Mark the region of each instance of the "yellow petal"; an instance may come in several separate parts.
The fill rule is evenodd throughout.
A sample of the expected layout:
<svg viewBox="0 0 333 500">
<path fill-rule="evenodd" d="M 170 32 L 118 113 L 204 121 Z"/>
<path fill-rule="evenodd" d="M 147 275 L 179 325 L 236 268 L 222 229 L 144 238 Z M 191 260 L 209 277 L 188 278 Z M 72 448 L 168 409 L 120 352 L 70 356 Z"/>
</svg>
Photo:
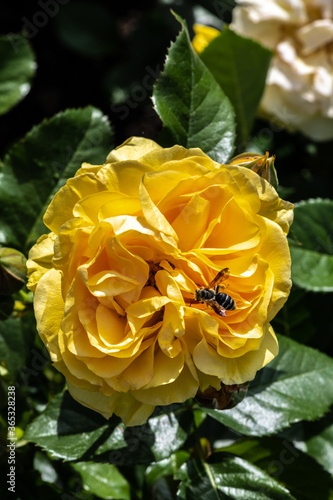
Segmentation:
<svg viewBox="0 0 333 500">
<path fill-rule="evenodd" d="M 178 285 L 171 275 L 167 271 L 161 270 L 156 273 L 155 278 L 155 282 L 157 287 L 161 293 L 161 295 L 164 295 L 168 297 L 173 301 L 181 303 L 180 305 L 184 304 L 184 300 L 181 292 Z"/>
<path fill-rule="evenodd" d="M 94 392 L 80 388 L 68 382 L 68 390 L 74 399 L 83 405 L 93 410 L 98 412 L 108 420 L 114 413 L 121 418 L 126 426 L 132 426 L 141 425 L 146 422 L 148 418 L 154 410 L 154 406 L 150 405 L 146 405 L 139 402 L 130 394 L 125 394 L 117 393 L 112 396 L 107 396 L 100 392 Z"/>
<path fill-rule="evenodd" d="M 269 265 L 270 269 L 274 276 L 274 286 L 268 311 L 267 320 L 270 321 L 282 307 L 287 300 L 291 287 L 291 260 L 289 248 L 287 240 L 282 230 L 279 226 L 270 220 L 266 219 L 267 238 L 263 240 L 260 252 Z M 276 251 L 277 247 L 280 251 Z"/>
<path fill-rule="evenodd" d="M 253 379 L 258 371 L 273 359 L 278 353 L 278 343 L 272 327 L 269 324 L 264 327 L 262 340 L 259 346 L 255 350 L 251 350 L 241 356 L 234 358 L 228 358 L 219 356 L 215 349 L 209 346 L 204 340 L 196 347 L 193 358 L 196 365 L 203 373 L 218 376 L 224 384 L 229 385 L 236 384 L 240 384 Z"/>
<path fill-rule="evenodd" d="M 148 224 L 155 228 L 160 232 L 172 237 L 177 242 L 177 235 L 175 231 L 162 214 L 154 204 L 150 198 L 148 194 L 147 190 L 141 181 L 139 189 L 141 205 L 143 214 Z"/>
<path fill-rule="evenodd" d="M 205 231 L 207 227 L 210 210 L 210 202 L 198 195 L 193 197 L 189 203 L 184 208 L 177 218 L 173 222 L 173 227 L 178 235 L 179 241 L 179 247 L 183 252 L 194 248 L 197 241 Z"/>
<path fill-rule="evenodd" d="M 187 149 L 178 145 L 176 145 L 169 148 L 164 148 L 156 149 L 153 151 L 140 158 L 140 161 L 146 165 L 150 166 L 152 170 L 156 171 L 163 170 L 161 171 L 175 170 L 187 170 L 191 175 L 195 175 L 198 173 L 204 173 L 208 169 L 216 168 L 218 164 L 212 160 L 198 148 Z"/>
<path fill-rule="evenodd" d="M 261 204 L 259 210 L 255 211 L 262 216 L 274 221 L 282 228 L 286 235 L 293 220 L 293 204 L 280 199 L 275 189 L 264 179 L 254 172 L 244 167 L 233 166 L 229 166 L 231 172 L 244 194 L 244 186 L 252 187 L 252 189 L 256 192 Z"/>
<path fill-rule="evenodd" d="M 78 219 L 72 219 L 62 226 L 59 236 L 56 239 L 54 245 L 54 252 L 53 263 L 54 267 L 64 271 L 64 290 L 67 290 L 77 273 L 77 269 L 89 259 L 90 254 L 88 242 L 90 234 L 90 228 L 81 227 L 82 220 Z"/>
<path fill-rule="evenodd" d="M 129 215 L 142 215 L 141 207 L 139 199 L 130 197 L 126 195 L 122 195 L 119 193 L 108 193 L 113 196 L 110 196 L 108 201 L 102 205 L 98 214 L 99 221 L 101 220 L 116 216 L 121 215 L 125 213 Z"/>
<path fill-rule="evenodd" d="M 155 150 L 162 149 L 157 143 L 152 140 L 146 138 L 140 137 L 131 137 L 122 144 L 112 151 L 107 155 L 106 163 L 118 162 L 119 161 L 136 160 L 148 153 Z"/>
<path fill-rule="evenodd" d="M 134 338 L 131 331 L 126 331 L 126 320 L 115 312 L 101 305 L 97 306 L 96 315 L 97 329 L 101 340 L 109 350 L 107 351 L 115 356 L 123 358 L 127 358 L 132 356 L 139 350 L 142 339 L 141 337 Z"/>
<path fill-rule="evenodd" d="M 140 318 L 144 318 L 150 316 L 160 309 L 168 303 L 170 302 L 170 298 L 163 296 L 156 296 L 154 297 L 140 300 L 132 304 L 128 307 L 126 311 L 128 316 L 132 316 Z"/>
<path fill-rule="evenodd" d="M 39 238 L 36 243 L 31 249 L 29 253 L 29 257 L 26 264 L 27 266 L 27 271 L 29 279 L 27 286 L 29 289 L 34 291 L 38 282 L 45 273 L 52 268 L 52 261 L 54 253 L 54 243 L 56 236 L 54 233 L 49 233 L 48 235 L 44 235 Z"/>
<path fill-rule="evenodd" d="M 117 272 L 118 271 L 101 271 L 91 276 L 88 280 L 88 285 L 89 289 L 93 295 L 97 297 L 110 296 L 114 296 L 122 294 L 131 290 L 136 286 L 141 284 L 136 281 L 137 280 L 132 279 L 127 276 Z"/>
<path fill-rule="evenodd" d="M 220 31 L 216 29 L 211 27 L 198 24 L 193 24 L 193 28 L 195 36 L 192 41 L 192 45 L 195 51 L 200 54 L 213 39 L 217 37 L 220 33 Z"/>
<path fill-rule="evenodd" d="M 111 164 L 107 164 L 100 170 L 99 175 L 100 180 L 106 185 L 109 191 L 121 192 L 121 193 L 134 199 L 138 197 L 138 191 L 143 175 L 152 171 L 152 167 L 139 161 L 133 160 L 128 160 L 126 161 L 113 163 Z"/>
<path fill-rule="evenodd" d="M 100 336 L 104 343 L 109 347 L 114 347 L 117 351 L 123 344 L 125 331 L 126 321 L 123 317 L 119 317 L 117 313 L 105 307 L 100 304 L 97 308 L 96 312 L 96 316 L 97 328 Z M 125 343 L 127 343 L 131 340 L 127 339 Z M 112 349 L 109 350 L 112 352 Z"/>
<path fill-rule="evenodd" d="M 135 398 L 133 396 L 131 393 L 118 393 L 115 397 L 114 409 L 114 413 L 120 417 L 126 426 L 136 426 L 144 424 L 152 413 L 155 408 L 155 405 L 143 404 Z"/>
<path fill-rule="evenodd" d="M 148 346 L 145 350 L 141 351 L 123 371 L 120 378 L 118 377 L 122 391 L 131 389 L 132 390 L 140 389 L 150 383 L 153 377 L 154 373 L 155 351 L 155 343 L 152 338 L 151 341 L 146 345 Z"/>
<path fill-rule="evenodd" d="M 43 220 L 46 226 L 58 235 L 61 226 L 69 220 L 73 218 L 73 209 L 75 205 L 81 198 L 106 189 L 105 185 L 100 182 L 93 174 L 86 174 L 68 179 L 65 186 L 64 186 L 56 193 L 45 214 Z"/>
<path fill-rule="evenodd" d="M 178 170 L 169 168 L 171 169 L 164 171 L 159 171 L 149 172 L 145 174 L 142 180 L 151 198 L 155 204 L 159 202 L 165 197 L 167 192 L 168 193 L 183 180 L 188 178 L 188 174 L 187 170 Z"/>
<path fill-rule="evenodd" d="M 158 244 L 162 245 L 167 253 L 177 248 L 177 243 L 173 237 L 154 229 L 154 227 L 150 226 L 143 217 L 124 216 L 112 217 L 105 220 L 104 222 L 111 225 L 115 235 L 120 237 L 127 233 L 128 237 L 131 233 L 134 238 L 149 242 L 150 246 L 154 243 L 153 239 Z"/>
<path fill-rule="evenodd" d="M 166 355 L 172 358 L 178 356 L 182 349 L 182 345 L 179 340 L 179 337 L 183 336 L 185 332 L 185 327 L 182 310 L 174 306 L 174 304 L 170 303 L 165 306 L 165 311 L 163 320 L 163 324 L 159 332 L 157 337 L 159 346 L 162 352 Z"/>
<path fill-rule="evenodd" d="M 118 192 L 103 191 L 80 199 L 75 205 L 73 209 L 73 216 L 86 219 L 89 224 L 96 225 L 101 220 L 105 218 L 123 214 L 123 213 L 134 214 L 139 213 L 141 208 L 139 200 Z"/>
<path fill-rule="evenodd" d="M 40 336 L 50 353 L 53 362 L 61 358 L 58 342 L 59 331 L 64 312 L 64 302 L 62 296 L 62 275 L 59 271 L 52 269 L 44 274 L 40 279 L 36 288 L 34 298 L 34 307 L 37 324 L 37 329 Z"/>
<path fill-rule="evenodd" d="M 103 383 L 103 379 L 91 371 L 87 366 L 85 362 L 71 352 L 67 347 L 67 335 L 63 332 L 59 332 L 59 347 L 61 352 L 62 360 L 61 360 L 64 364 L 68 371 L 64 373 L 66 379 L 71 381 L 75 384 L 77 379 L 82 380 L 94 385 L 102 387 Z M 57 366 L 56 362 L 55 364 L 56 368 Z"/>
<path fill-rule="evenodd" d="M 187 365 L 185 363 L 184 366 L 178 377 L 174 381 L 170 380 L 170 382 L 159 386 L 155 384 L 157 386 L 146 389 L 132 392 L 133 396 L 143 403 L 147 404 L 162 405 L 168 405 L 168 404 L 184 402 L 190 398 L 194 397 L 199 387 L 198 379 L 194 377 Z M 168 378 L 167 374 L 164 375 Z"/>
</svg>

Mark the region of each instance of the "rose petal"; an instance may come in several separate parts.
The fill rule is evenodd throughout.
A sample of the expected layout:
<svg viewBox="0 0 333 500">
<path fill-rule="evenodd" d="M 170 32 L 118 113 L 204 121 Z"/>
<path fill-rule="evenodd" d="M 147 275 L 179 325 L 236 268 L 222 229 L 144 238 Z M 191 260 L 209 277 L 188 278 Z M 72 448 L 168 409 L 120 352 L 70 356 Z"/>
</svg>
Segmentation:
<svg viewBox="0 0 333 500">
<path fill-rule="evenodd" d="M 44 235 L 39 238 L 36 243 L 31 249 L 29 253 L 29 257 L 27 261 L 27 271 L 29 278 L 28 285 L 29 289 L 34 291 L 38 283 L 41 278 L 46 272 L 52 268 L 52 260 L 54 253 L 54 243 L 56 236 L 54 233 L 49 233 L 48 235 Z"/>
<path fill-rule="evenodd" d="M 106 190 L 106 186 L 90 173 L 88 174 L 84 174 L 67 180 L 66 185 L 61 188 L 56 194 L 47 209 L 43 219 L 45 225 L 57 235 L 61 226 L 74 217 L 73 213 L 73 209 L 75 205 L 80 199 L 95 193 Z"/>
<path fill-rule="evenodd" d="M 58 343 L 58 337 L 60 326 L 64 312 L 64 302 L 62 296 L 61 284 L 62 280 L 62 275 L 58 270 L 51 269 L 44 274 L 40 279 L 35 290 L 34 301 L 34 307 L 37 324 L 37 329 L 39 334 L 50 353 L 52 361 L 56 361 L 60 359 L 61 355 Z"/>
<path fill-rule="evenodd" d="M 155 150 L 162 149 L 156 142 L 146 138 L 136 137 L 131 137 L 117 148 L 110 152 L 107 158 L 106 162 L 109 163 L 123 161 L 132 160 L 136 160 L 148 153 Z"/>
</svg>

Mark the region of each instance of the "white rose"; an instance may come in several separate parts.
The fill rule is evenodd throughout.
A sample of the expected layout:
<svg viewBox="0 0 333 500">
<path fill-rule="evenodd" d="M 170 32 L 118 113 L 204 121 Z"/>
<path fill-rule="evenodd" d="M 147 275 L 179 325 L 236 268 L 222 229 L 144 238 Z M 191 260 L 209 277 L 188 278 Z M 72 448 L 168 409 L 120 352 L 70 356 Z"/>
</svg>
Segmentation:
<svg viewBox="0 0 333 500">
<path fill-rule="evenodd" d="M 260 113 L 267 118 L 274 117 L 276 121 L 290 130 L 299 130 L 312 139 L 323 141 L 333 138 L 333 0 L 238 0 L 238 6 L 234 9 L 231 29 L 243 36 L 254 39 L 263 45 L 273 50 L 274 54 L 268 74 L 266 88 L 260 106 Z"/>
</svg>

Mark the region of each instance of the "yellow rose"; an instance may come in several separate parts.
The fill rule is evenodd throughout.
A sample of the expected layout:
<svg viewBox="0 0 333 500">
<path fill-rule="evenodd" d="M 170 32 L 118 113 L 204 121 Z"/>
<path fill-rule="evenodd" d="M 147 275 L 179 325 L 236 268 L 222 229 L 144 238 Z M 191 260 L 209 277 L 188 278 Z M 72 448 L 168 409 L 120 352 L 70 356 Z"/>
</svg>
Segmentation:
<svg viewBox="0 0 333 500">
<path fill-rule="evenodd" d="M 273 118 L 279 124 L 290 130 L 299 130 L 312 139 L 323 141 L 333 139 L 333 3 L 326 0 L 238 0 L 233 13 L 233 19 L 230 28 L 242 36 L 253 39 L 275 52 L 267 77 L 265 91 L 260 104 L 260 114 L 269 119 Z M 197 24 L 194 28 L 196 35 L 193 41 L 193 46 L 199 54 L 210 41 L 218 35 L 220 31 Z"/>
<path fill-rule="evenodd" d="M 156 406 L 185 401 L 211 386 L 219 389 L 221 381 L 226 384 L 239 384 L 253 379 L 257 371 L 274 358 L 278 351 L 277 339 L 269 323 L 287 299 L 290 287 L 290 258 L 286 235 L 292 220 L 292 205 L 281 200 L 274 189 L 254 172 L 238 165 L 219 165 L 198 149 L 186 149 L 180 146 L 164 149 L 149 139 L 132 138 L 109 154 L 105 165 L 84 164 L 55 196 L 47 210 L 43 220 L 52 232 L 41 237 L 30 252 L 28 264 L 29 288 L 35 292 L 34 304 L 39 334 L 49 351 L 55 367 L 65 375 L 70 393 L 77 401 L 109 418 L 115 412 L 128 426 L 144 423 Z M 226 293 L 235 300 L 236 308 L 221 316 L 211 307 L 193 300 L 196 289 L 206 287 L 223 268 L 229 268 L 230 276 L 224 283 Z"/>
</svg>

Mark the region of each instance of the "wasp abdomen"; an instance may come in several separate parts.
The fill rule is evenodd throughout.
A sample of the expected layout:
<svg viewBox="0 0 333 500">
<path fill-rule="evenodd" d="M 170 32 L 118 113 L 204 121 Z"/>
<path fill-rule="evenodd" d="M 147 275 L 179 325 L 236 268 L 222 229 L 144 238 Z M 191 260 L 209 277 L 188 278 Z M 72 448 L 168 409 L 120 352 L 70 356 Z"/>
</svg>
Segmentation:
<svg viewBox="0 0 333 500">
<path fill-rule="evenodd" d="M 235 302 L 233 298 L 227 294 L 222 292 L 220 292 L 215 295 L 215 299 L 217 303 L 227 310 L 234 310 L 236 307 Z"/>
</svg>

